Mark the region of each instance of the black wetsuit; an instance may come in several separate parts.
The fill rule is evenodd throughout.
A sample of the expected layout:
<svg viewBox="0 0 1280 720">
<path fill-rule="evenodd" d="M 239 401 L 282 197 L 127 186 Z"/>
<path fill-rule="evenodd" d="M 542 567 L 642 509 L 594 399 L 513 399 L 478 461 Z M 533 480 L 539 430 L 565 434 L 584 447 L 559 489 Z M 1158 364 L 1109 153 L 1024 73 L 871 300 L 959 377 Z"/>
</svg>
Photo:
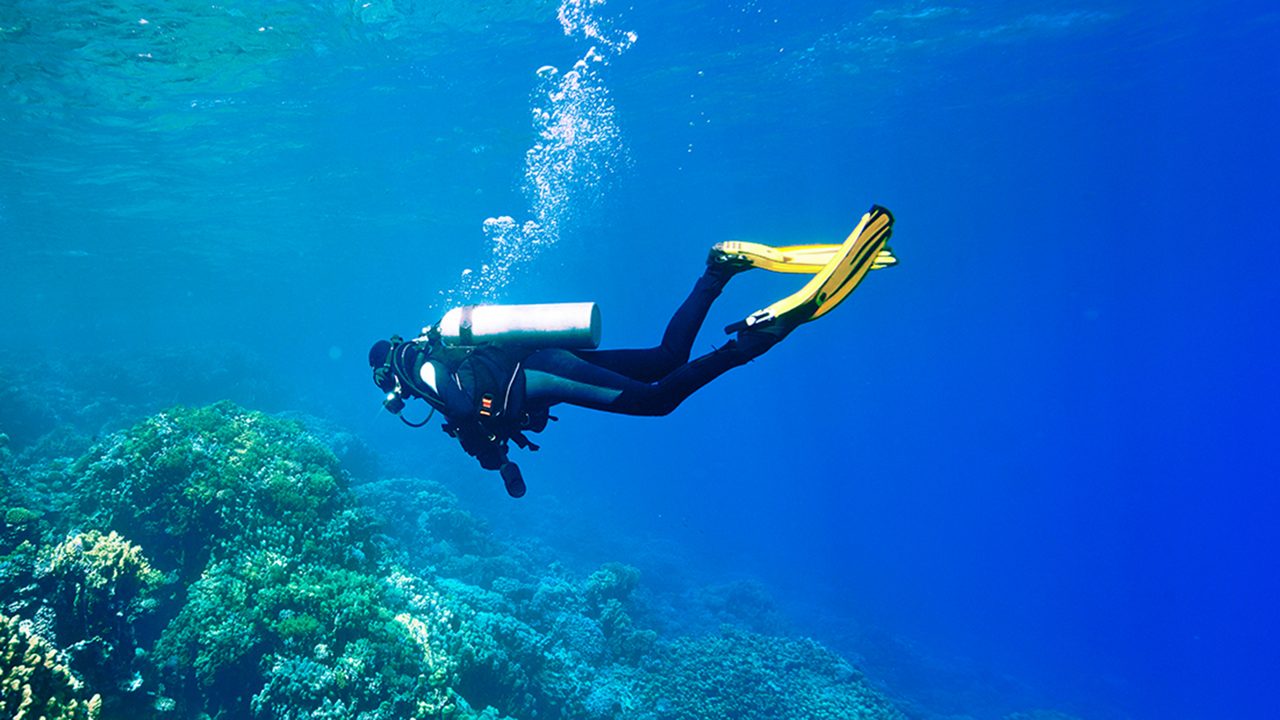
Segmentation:
<svg viewBox="0 0 1280 720">
<path fill-rule="evenodd" d="M 720 295 L 728 279 L 728 275 L 709 269 L 696 283 L 690 294 L 671 318 L 659 346 L 646 349 L 592 350 L 543 349 L 532 353 L 523 362 L 527 381 L 525 399 L 528 406 L 548 406 L 564 403 L 621 414 L 655 416 L 668 414 L 691 394 L 726 371 L 750 361 L 767 350 L 774 343 L 771 336 L 744 337 L 728 341 L 717 350 L 690 361 L 692 345 L 714 300 Z"/>
<path fill-rule="evenodd" d="M 746 330 L 714 351 L 690 361 L 692 345 L 714 300 L 719 296 L 732 273 L 709 266 L 669 322 L 660 345 L 645 349 L 599 350 L 542 349 L 530 352 L 490 344 L 462 350 L 417 341 L 395 345 L 388 360 L 406 396 L 423 398 L 446 416 L 445 430 L 487 469 L 502 469 L 507 463 L 507 440 L 538 449 L 523 434 L 544 429 L 552 406 L 563 403 L 621 414 L 655 416 L 668 414 L 691 394 L 731 368 L 743 365 L 768 350 L 782 335 Z M 381 361 L 370 355 L 376 372 Z"/>
</svg>

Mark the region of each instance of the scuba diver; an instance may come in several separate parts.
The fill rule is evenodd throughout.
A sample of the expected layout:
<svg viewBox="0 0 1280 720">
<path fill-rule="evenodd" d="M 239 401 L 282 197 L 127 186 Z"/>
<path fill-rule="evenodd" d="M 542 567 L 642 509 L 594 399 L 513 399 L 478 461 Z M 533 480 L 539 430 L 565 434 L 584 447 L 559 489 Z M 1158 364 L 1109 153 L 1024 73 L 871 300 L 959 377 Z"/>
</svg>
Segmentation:
<svg viewBox="0 0 1280 720">
<path fill-rule="evenodd" d="M 597 350 L 601 324 L 595 303 L 466 306 L 453 309 L 411 341 L 395 336 L 375 343 L 368 354 L 374 382 L 385 394 L 384 407 L 399 416 L 408 398 L 422 399 L 432 410 L 419 424 L 400 416 L 408 426 L 423 427 L 437 411 L 444 415 L 443 429 L 486 469 L 499 471 L 509 496 L 523 497 L 526 487 L 520 468 L 508 459 L 509 442 L 534 451 L 540 449 L 525 434 L 541 432 L 553 417 L 549 409 L 561 403 L 627 415 L 658 416 L 669 414 L 687 397 L 723 373 L 761 356 L 801 324 L 825 315 L 855 289 L 869 270 L 892 266 L 897 262 L 887 244 L 894 219 L 887 209 L 874 205 L 843 244 L 776 247 L 736 241 L 719 243 L 710 250 L 705 271 L 670 320 L 659 346 L 645 349 Z M 733 276 L 752 268 L 813 275 L 803 289 L 725 328 L 737 336 L 709 353 L 690 361 L 692 345 L 712 304 Z"/>
</svg>

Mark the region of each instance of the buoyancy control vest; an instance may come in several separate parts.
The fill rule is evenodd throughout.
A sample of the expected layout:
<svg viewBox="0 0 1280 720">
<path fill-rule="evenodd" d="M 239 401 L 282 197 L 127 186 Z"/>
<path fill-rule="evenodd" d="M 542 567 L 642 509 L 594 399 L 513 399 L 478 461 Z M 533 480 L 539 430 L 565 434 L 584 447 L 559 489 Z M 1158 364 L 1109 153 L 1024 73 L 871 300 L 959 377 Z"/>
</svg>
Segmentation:
<svg viewBox="0 0 1280 720">
<path fill-rule="evenodd" d="M 507 442 L 513 440 L 519 447 L 537 450 L 539 446 L 529 441 L 523 432 L 541 432 L 551 418 L 547 408 L 526 408 L 523 360 L 530 351 L 484 343 L 472 346 L 446 346 L 437 342 L 415 341 L 394 349 L 392 358 L 397 374 L 410 390 L 445 416 L 444 432 L 459 440 L 465 452 L 477 458 L 485 469 L 499 469 L 506 460 Z M 467 407 L 453 406 L 434 388 L 427 386 L 421 379 L 421 367 L 430 360 L 442 365 L 448 375 L 439 382 L 456 382 Z"/>
</svg>

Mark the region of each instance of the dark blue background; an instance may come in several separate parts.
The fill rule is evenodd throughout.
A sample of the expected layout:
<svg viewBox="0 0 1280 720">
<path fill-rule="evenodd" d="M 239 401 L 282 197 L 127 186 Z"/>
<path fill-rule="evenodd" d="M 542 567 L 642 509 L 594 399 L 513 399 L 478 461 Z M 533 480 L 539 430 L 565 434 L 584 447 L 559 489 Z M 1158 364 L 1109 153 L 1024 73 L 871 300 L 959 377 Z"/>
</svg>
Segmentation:
<svg viewBox="0 0 1280 720">
<path fill-rule="evenodd" d="M 443 29 L 424 39 L 356 32 L 334 50 L 283 53 L 269 81 L 225 92 L 182 90 L 134 105 L 51 101 L 29 73 L 7 83 L 2 117 L 9 129 L 0 176 L 0 299 L 5 349 L 27 358 L 75 343 L 91 376 L 96 346 L 142 353 L 223 343 L 251 348 L 282 378 L 263 407 L 320 413 L 357 430 L 388 456 L 424 475 L 440 472 L 503 530 L 545 534 L 570 558 L 635 562 L 655 586 L 738 577 L 763 578 L 803 631 L 854 654 L 870 628 L 908 641 L 939 666 L 976 668 L 991 706 L 1012 683 L 1043 703 L 1090 717 L 1274 717 L 1279 709 L 1267 688 L 1280 669 L 1277 641 L 1275 367 L 1280 20 L 1255 4 L 956 6 L 951 14 L 916 2 L 882 9 L 813 3 L 801 10 L 764 2 L 619 7 L 617 25 L 638 31 L 640 42 L 600 70 L 617 107 L 632 161 L 507 293 L 509 301 L 599 300 L 609 347 L 651 344 L 699 271 L 707 246 L 728 237 L 777 244 L 840 241 L 872 201 L 894 210 L 899 268 L 873 274 L 847 304 L 754 363 L 710 385 L 667 419 L 619 418 L 566 408 L 539 455 L 521 460 L 532 490 L 519 504 L 433 432 L 413 432 L 380 413 L 362 358 L 372 339 L 412 331 L 441 311 L 436 293 L 482 257 L 481 220 L 495 214 L 528 215 L 519 184 L 537 65 L 570 66 L 586 46 L 562 35 L 554 18 Z M 721 342 L 719 327 L 791 290 L 795 278 L 747 275 L 736 280 L 715 310 L 699 349 Z M 926 695 L 935 678 L 923 672 L 899 691 Z"/>
</svg>

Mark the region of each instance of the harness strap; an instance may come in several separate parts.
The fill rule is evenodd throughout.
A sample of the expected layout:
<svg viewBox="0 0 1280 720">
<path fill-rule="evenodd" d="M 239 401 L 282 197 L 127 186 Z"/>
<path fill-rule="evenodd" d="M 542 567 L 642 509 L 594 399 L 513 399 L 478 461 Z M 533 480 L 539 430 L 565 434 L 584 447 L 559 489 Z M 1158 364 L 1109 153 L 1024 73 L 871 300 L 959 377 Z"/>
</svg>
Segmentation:
<svg viewBox="0 0 1280 720">
<path fill-rule="evenodd" d="M 433 413 L 438 410 L 442 410 L 441 402 L 433 388 L 423 387 L 419 378 L 412 368 L 407 368 L 406 357 L 410 346 L 414 341 L 400 343 L 394 347 L 389 359 L 393 372 L 415 396 L 419 397 L 430 405 Z M 405 421 L 413 427 L 419 427 L 422 425 L 414 425 Z"/>
</svg>

